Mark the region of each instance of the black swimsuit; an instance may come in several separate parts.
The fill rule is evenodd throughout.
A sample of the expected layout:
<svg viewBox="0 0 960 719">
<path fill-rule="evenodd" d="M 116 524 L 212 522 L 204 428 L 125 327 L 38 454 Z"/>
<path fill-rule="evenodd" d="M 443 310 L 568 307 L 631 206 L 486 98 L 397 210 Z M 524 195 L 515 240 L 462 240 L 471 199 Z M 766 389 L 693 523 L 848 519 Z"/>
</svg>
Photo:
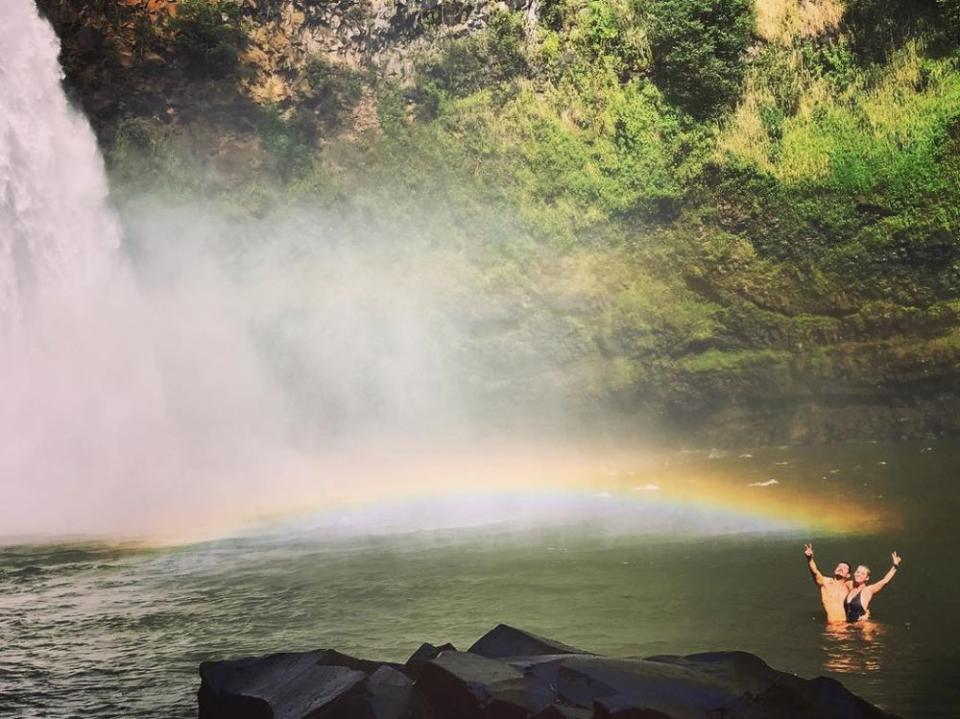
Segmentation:
<svg viewBox="0 0 960 719">
<path fill-rule="evenodd" d="M 844 606 L 847 622 L 855 622 L 861 619 L 865 615 L 867 611 L 862 605 L 860 597 L 862 593 L 858 593 L 852 600 L 844 600 Z"/>
</svg>

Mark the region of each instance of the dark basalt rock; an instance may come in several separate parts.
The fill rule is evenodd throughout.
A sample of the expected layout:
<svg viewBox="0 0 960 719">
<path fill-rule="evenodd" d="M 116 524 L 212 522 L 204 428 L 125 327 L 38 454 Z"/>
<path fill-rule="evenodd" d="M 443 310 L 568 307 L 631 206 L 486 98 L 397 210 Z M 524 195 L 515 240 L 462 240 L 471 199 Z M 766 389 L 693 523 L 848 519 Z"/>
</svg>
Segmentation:
<svg viewBox="0 0 960 719">
<path fill-rule="evenodd" d="M 544 655 L 571 654 L 588 654 L 582 650 L 506 625 L 500 624 L 482 637 L 469 648 L 468 652 L 489 658 L 526 657 Z"/>
<path fill-rule="evenodd" d="M 552 703 L 554 696 L 552 689 L 545 683 L 503 662 L 466 652 L 444 652 L 426 664 L 415 685 L 422 691 L 439 719 L 514 719 L 526 719 Z"/>
<path fill-rule="evenodd" d="M 357 659 L 332 650 L 202 663 L 199 697 L 200 719 L 713 719 L 891 719 L 887 715 L 828 678 L 808 680 L 774 670 L 759 658 L 742 652 L 612 659 L 595 655 L 501 624 L 474 644 L 469 652 L 459 652 L 451 645 L 422 645 L 404 665 Z"/>
<path fill-rule="evenodd" d="M 422 669 L 428 661 L 436 657 L 441 653 L 447 651 L 456 651 L 456 647 L 452 644 L 448 643 L 438 646 L 428 643 L 423 643 L 406 662 L 405 666 L 408 672 L 416 678 Z"/>
<path fill-rule="evenodd" d="M 583 708 L 575 707 L 559 704 L 553 704 L 531 718 L 534 719 L 593 719 L 594 713 L 592 710 Z"/>
<path fill-rule="evenodd" d="M 418 702 L 419 696 L 415 695 L 413 681 L 409 676 L 389 666 L 384 665 L 371 674 L 368 680 L 367 685 L 370 696 L 369 702 L 372 716 L 376 719 L 413 719 L 424 715 L 425 706 L 422 701 Z"/>
<path fill-rule="evenodd" d="M 564 703 L 575 706 L 590 707 L 599 702 L 599 708 L 611 715 L 628 708 L 658 710 L 667 715 L 685 719 L 688 714 L 702 716 L 708 711 L 732 703 L 739 695 L 714 679 L 686 667 L 643 659 L 613 659 L 591 656 L 568 656 L 530 665 L 526 671 L 555 687 L 557 698 Z"/>
<path fill-rule="evenodd" d="M 763 691 L 782 674 L 773 669 L 760 658 L 748 653 L 736 651 L 703 653 L 686 656 L 660 655 L 651 657 L 647 660 L 671 664 L 692 669 L 703 675 L 711 677 L 739 694 L 746 693 L 757 693 Z"/>
<path fill-rule="evenodd" d="M 385 665 L 402 672 L 404 665 L 391 662 L 384 662 L 360 659 L 347 655 L 335 650 L 328 649 L 317 652 L 317 663 L 326 666 L 337 666 L 344 667 L 367 674 L 372 674 Z"/>
<path fill-rule="evenodd" d="M 202 682 L 198 698 L 200 719 L 294 719 L 349 716 L 361 718 L 364 705 L 363 684 L 367 677 L 363 672 L 341 666 L 331 666 L 318 663 L 323 652 L 276 654 L 260 659 L 244 659 L 228 662 L 202 663 L 200 669 Z"/>
<path fill-rule="evenodd" d="M 601 719 L 697 719 L 711 716 L 720 705 L 713 705 L 712 709 L 704 709 L 695 703 L 692 707 L 663 696 L 650 696 L 645 692 L 632 692 L 623 694 L 617 694 L 599 699 L 594 704 L 594 717 Z M 721 708 L 718 716 L 726 716 Z"/>
<path fill-rule="evenodd" d="M 642 700 L 638 701 L 632 698 L 618 695 L 618 696 L 597 702 L 594 716 L 598 719 L 678 719 L 678 718 L 644 706 L 637 706 L 638 703 L 643 704 Z M 712 714 L 697 714 L 698 717 L 710 717 Z M 722 713 L 717 716 L 725 717 Z"/>
<path fill-rule="evenodd" d="M 822 676 L 813 680 L 804 680 L 787 675 L 748 701 L 742 697 L 729 708 L 730 715 L 745 719 L 766 719 L 770 717 L 788 717 L 792 719 L 845 719 L 849 717 L 880 719 L 889 716 L 850 692 L 837 681 Z"/>
</svg>

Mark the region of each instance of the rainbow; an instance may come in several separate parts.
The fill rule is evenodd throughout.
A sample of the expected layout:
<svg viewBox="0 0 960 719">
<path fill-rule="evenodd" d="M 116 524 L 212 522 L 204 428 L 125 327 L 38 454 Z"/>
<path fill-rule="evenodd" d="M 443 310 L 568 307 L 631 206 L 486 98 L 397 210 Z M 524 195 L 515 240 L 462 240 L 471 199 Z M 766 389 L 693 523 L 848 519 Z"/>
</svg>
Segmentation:
<svg viewBox="0 0 960 719">
<path fill-rule="evenodd" d="M 503 525 L 506 529 L 591 524 L 598 530 L 612 533 L 704 536 L 739 533 L 791 534 L 808 538 L 869 533 L 896 523 L 898 519 L 834 488 L 828 497 L 799 480 L 753 481 L 741 471 L 705 462 L 678 462 L 663 453 L 519 445 L 513 448 L 495 447 L 484 453 L 451 449 L 442 454 L 429 446 L 420 451 L 404 446 L 379 453 L 348 451 L 319 459 L 295 476 L 281 476 L 260 492 L 243 495 L 244 503 L 219 506 L 220 516 L 209 513 L 183 522 L 162 541 L 177 542 L 259 532 L 310 530 L 348 534 L 381 533 Z"/>
<path fill-rule="evenodd" d="M 893 518 L 876 512 L 865 512 L 854 497 L 823 497 L 799 488 L 745 482 L 742 478 L 695 472 L 665 472 L 599 477 L 594 473 L 536 473 L 519 471 L 480 476 L 439 472 L 401 481 L 359 482 L 348 492 L 325 496 L 314 503 L 305 499 L 299 508 L 273 516 L 269 524 L 356 532 L 454 528 L 501 524 L 505 526 L 547 526 L 594 523 L 613 533 L 703 535 L 754 532 L 812 536 L 864 534 L 890 524 Z"/>
</svg>

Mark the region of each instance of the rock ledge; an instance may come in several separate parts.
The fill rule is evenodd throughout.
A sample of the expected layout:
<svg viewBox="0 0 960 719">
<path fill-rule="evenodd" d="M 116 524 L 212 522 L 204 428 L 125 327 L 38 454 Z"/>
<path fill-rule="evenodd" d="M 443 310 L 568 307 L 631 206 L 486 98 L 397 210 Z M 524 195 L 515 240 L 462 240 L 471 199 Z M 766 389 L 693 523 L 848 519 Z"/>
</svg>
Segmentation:
<svg viewBox="0 0 960 719">
<path fill-rule="evenodd" d="M 664 655 L 646 658 L 609 658 L 593 654 L 505 625 L 498 625 L 464 653 L 449 645 L 423 644 L 405 664 L 360 660 L 329 649 L 200 664 L 199 719 L 870 719 L 891 717 L 845 689 L 840 683 L 823 677 L 809 680 L 774 670 L 758 657 L 742 652 L 721 652 L 679 656 Z"/>
</svg>

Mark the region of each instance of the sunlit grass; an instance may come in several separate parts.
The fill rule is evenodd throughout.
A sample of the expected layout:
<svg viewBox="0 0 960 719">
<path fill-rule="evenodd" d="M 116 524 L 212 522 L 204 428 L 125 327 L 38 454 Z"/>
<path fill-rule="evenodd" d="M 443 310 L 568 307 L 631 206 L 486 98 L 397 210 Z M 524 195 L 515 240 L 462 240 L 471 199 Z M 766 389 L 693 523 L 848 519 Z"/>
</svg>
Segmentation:
<svg viewBox="0 0 960 719">
<path fill-rule="evenodd" d="M 837 29 L 843 14 L 843 3 L 836 0 L 756 0 L 757 33 L 764 41 L 788 44 L 798 37 L 814 37 Z"/>
<path fill-rule="evenodd" d="M 826 77 L 811 77 L 801 92 L 796 113 L 782 120 L 782 138 L 775 137 L 763 115 L 775 104 L 775 94 L 762 77 L 752 76 L 743 100 L 721 137 L 719 149 L 722 154 L 735 156 L 752 163 L 788 185 L 821 184 L 852 192 L 863 192 L 879 184 L 896 185 L 932 181 L 949 124 L 960 115 L 960 77 L 953 70 L 949 61 L 924 58 L 915 44 L 898 53 L 887 68 L 862 73 L 847 88 L 838 88 Z"/>
</svg>

